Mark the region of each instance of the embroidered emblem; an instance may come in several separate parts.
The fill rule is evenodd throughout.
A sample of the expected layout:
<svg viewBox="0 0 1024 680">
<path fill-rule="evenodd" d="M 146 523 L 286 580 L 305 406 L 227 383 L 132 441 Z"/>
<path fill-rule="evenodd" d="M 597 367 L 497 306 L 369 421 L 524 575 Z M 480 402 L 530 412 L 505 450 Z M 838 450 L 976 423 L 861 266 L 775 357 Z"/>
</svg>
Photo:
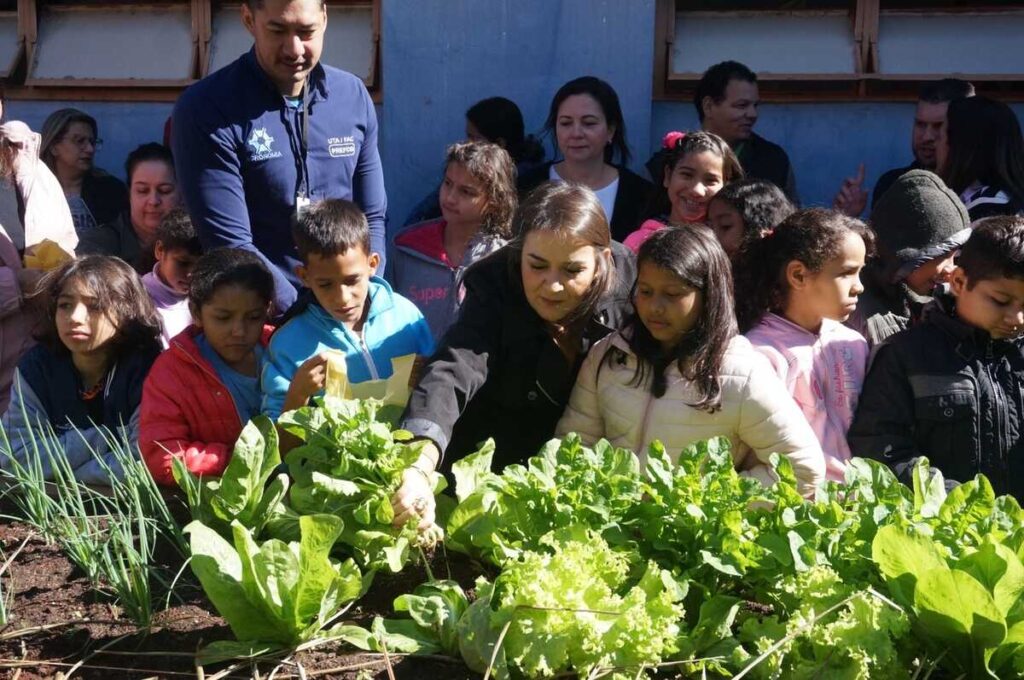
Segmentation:
<svg viewBox="0 0 1024 680">
<path fill-rule="evenodd" d="M 281 153 L 273 150 L 272 145 L 275 140 L 268 132 L 265 126 L 264 128 L 254 129 L 247 142 L 251 148 L 253 161 L 261 161 L 270 159 L 280 157 Z"/>
</svg>

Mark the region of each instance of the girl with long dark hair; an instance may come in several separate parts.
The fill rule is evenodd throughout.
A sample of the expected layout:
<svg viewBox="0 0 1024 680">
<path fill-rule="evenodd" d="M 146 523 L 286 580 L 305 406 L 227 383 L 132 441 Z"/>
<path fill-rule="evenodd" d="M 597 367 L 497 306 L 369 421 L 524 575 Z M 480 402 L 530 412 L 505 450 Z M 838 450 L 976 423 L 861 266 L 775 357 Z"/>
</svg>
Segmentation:
<svg viewBox="0 0 1024 680">
<path fill-rule="evenodd" d="M 622 330 L 599 343 L 584 361 L 564 415 L 559 422 L 555 434 L 579 433 L 584 441 L 591 444 L 602 438 L 636 452 L 643 460 L 650 443 L 658 439 L 673 456 L 689 445 L 718 435 L 729 438 L 736 467 L 768 484 L 774 480 L 767 459 L 773 451 L 789 458 L 803 493 L 810 493 L 824 477 L 825 465 L 821 450 L 810 428 L 776 376 L 746 340 L 736 334 L 729 260 L 710 230 L 701 226 L 670 227 L 656 232 L 641 246 L 638 258 L 638 276 L 633 295 L 636 312 Z"/>
</svg>

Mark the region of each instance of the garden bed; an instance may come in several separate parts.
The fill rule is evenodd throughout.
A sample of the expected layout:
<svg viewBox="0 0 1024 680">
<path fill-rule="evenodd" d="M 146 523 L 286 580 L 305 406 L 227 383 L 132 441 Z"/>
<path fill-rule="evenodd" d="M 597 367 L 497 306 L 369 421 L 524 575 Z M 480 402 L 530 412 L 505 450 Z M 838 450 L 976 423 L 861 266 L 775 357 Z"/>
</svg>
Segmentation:
<svg viewBox="0 0 1024 680">
<path fill-rule="evenodd" d="M 8 558 L 24 544 L 0 579 L 8 607 L 8 624 L 0 629 L 0 677 L 22 680 L 53 678 L 81 663 L 73 677 L 111 680 L 147 678 L 204 677 L 195 664 L 194 653 L 203 644 L 232 638 L 230 630 L 216 613 L 188 572 L 176 585 L 171 606 L 155 615 L 155 624 L 149 632 L 140 631 L 119 609 L 93 591 L 87 578 L 77 571 L 56 545 L 49 544 L 24 523 L 3 519 L 0 523 L 0 549 Z M 351 651 L 337 644 L 297 654 L 290 660 L 301 665 L 307 677 L 354 678 L 388 678 L 389 664 L 396 678 L 430 678 L 458 680 L 477 677 L 458 660 L 441 657 L 384 656 Z M 411 565 L 400 575 L 378 574 L 370 591 L 350 609 L 350 621 L 367 626 L 375 615 L 391 615 L 393 597 L 409 591 L 427 578 L 423 566 Z M 439 553 L 433 557 L 431 568 L 438 577 L 451 577 L 469 589 L 482 568 L 470 564 L 464 556 Z M 276 677 L 300 677 L 297 665 L 282 665 Z M 230 673 L 229 678 L 256 678 L 251 666 Z M 278 664 L 264 661 L 256 668 L 263 678 Z M 212 678 L 229 664 L 204 669 L 206 678 Z"/>
</svg>

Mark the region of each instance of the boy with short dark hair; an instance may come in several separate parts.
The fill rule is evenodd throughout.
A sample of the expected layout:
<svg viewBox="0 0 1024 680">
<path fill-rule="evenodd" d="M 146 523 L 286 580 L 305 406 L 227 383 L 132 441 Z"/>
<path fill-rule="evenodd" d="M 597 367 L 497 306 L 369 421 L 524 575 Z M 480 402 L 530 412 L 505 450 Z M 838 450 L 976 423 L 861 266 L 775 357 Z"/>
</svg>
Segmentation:
<svg viewBox="0 0 1024 680">
<path fill-rule="evenodd" d="M 1024 499 L 1024 341 L 1021 337 L 1024 326 L 1024 217 L 998 217 L 980 221 L 963 247 L 950 280 L 952 295 L 938 295 L 925 310 L 923 322 L 883 342 L 867 375 L 858 410 L 848 436 L 853 455 L 883 460 L 909 485 L 917 459 L 924 456 L 945 475 L 948 489 L 981 473 L 987 476 L 996 492 Z"/>
<path fill-rule="evenodd" d="M 187 212 L 182 209 L 175 209 L 165 215 L 155 233 L 154 248 L 155 265 L 152 271 L 144 275 L 142 279 L 146 289 L 161 319 L 163 347 L 167 348 L 171 339 L 193 323 L 188 303 L 189 279 L 191 272 L 202 253 L 202 248 L 195 229 Z"/>
<path fill-rule="evenodd" d="M 293 237 L 303 264 L 296 267 L 296 274 L 316 299 L 284 323 L 272 336 L 261 378 L 263 394 L 262 412 L 275 419 L 283 412 L 304 406 L 313 395 L 323 390 L 326 378 L 327 350 L 339 350 L 345 354 L 349 380 L 354 383 L 387 378 L 392 374 L 391 360 L 409 354 L 427 356 L 433 352 L 434 346 L 431 332 L 425 319 L 413 303 L 395 292 L 376 272 L 380 262 L 379 254 L 371 251 L 369 229 L 366 217 L 354 203 L 338 198 L 317 203 L 304 210 L 293 226 Z"/>
</svg>

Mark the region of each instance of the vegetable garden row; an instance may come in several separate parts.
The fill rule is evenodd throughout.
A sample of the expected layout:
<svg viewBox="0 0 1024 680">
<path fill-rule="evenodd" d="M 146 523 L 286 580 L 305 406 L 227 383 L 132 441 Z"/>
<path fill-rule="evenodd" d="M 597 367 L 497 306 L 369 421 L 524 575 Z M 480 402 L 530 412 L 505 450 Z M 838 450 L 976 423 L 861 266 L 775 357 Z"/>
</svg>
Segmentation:
<svg viewBox="0 0 1024 680">
<path fill-rule="evenodd" d="M 161 609 L 187 601 L 210 602 L 235 638 L 214 640 L 196 649 L 176 649 L 201 678 L 274 671 L 280 675 L 304 676 L 302 651 L 361 657 L 385 678 L 402 668 L 413 677 L 441 677 L 438 662 L 454 677 L 543 678 L 577 673 L 580 677 L 921 678 L 1024 678 L 1024 513 L 1012 497 L 996 497 L 983 476 L 947 491 L 940 473 L 921 464 L 909 489 L 876 462 L 854 459 L 844 484 L 828 483 L 811 502 L 801 497 L 787 460 L 772 456 L 779 483 L 767 488 L 735 472 L 726 440 L 704 442 L 678 454 L 653 447 L 642 472 L 635 454 L 603 443 L 587 448 L 574 436 L 550 443 L 526 464 L 493 474 L 489 446 L 454 465 L 455 498 L 443 493 L 444 480 L 437 476 L 439 531 L 418 534 L 413 524 L 395 530 L 390 499 L 420 446 L 389 424 L 390 409 L 376 402 L 328 398 L 283 416 L 279 424 L 304 442 L 281 459 L 274 426 L 262 417 L 247 425 L 222 478 L 198 480 L 179 465 L 174 469 L 192 520 L 182 527 L 142 466 L 122 449 L 125 479 L 104 496 L 61 477 L 60 454 L 40 442 L 38 454 L 57 461 L 58 478 L 49 494 L 32 468 L 10 466 L 8 499 L 24 522 L 63 551 L 101 599 L 117 606 L 143 631 L 160 626 Z M 18 600 L 2 595 L 0 643 L 19 633 Z M 366 606 L 383 592 L 397 596 L 380 608 Z M 9 542 L 4 568 L 22 558 Z M 462 564 L 454 579 L 444 564 Z"/>
</svg>

